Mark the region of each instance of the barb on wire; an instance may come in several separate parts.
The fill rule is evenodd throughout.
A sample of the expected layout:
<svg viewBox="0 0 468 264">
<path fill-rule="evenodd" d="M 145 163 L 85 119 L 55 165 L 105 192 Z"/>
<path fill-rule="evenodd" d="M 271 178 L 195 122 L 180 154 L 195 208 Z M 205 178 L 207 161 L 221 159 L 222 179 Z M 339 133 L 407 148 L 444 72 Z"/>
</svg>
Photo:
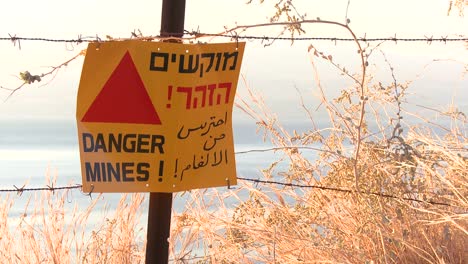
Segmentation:
<svg viewBox="0 0 468 264">
<path fill-rule="evenodd" d="M 253 182 L 257 184 L 261 183 L 264 184 L 272 184 L 284 186 L 288 187 L 305 188 L 310 188 L 331 191 L 349 193 L 356 193 L 356 190 L 325 186 L 317 185 L 307 185 L 281 182 L 268 180 L 253 179 L 240 177 L 236 178 L 240 180 Z M 373 195 L 386 198 L 415 202 L 422 203 L 426 203 L 436 205 L 454 207 L 454 206 L 448 203 L 441 202 L 432 200 L 423 200 L 414 198 L 406 197 L 400 197 L 395 195 L 383 193 L 375 192 L 358 191 L 360 194 Z"/>
<path fill-rule="evenodd" d="M 21 196 L 24 190 L 25 185 L 23 185 L 23 186 L 19 188 L 15 185 L 12 186 L 16 189 L 10 191 L 16 191 L 17 193 L 17 195 Z"/>
<path fill-rule="evenodd" d="M 12 36 L 11 34 L 8 34 L 10 38 L 11 41 L 16 48 L 16 43 L 18 43 L 19 50 L 21 50 L 21 45 L 20 41 L 16 36 L 16 34 Z"/>
</svg>

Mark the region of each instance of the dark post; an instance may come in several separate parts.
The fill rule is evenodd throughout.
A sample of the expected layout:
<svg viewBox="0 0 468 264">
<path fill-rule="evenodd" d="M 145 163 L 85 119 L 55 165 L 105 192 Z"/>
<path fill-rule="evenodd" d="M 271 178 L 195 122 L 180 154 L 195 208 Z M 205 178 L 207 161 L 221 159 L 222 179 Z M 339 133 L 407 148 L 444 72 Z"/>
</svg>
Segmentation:
<svg viewBox="0 0 468 264">
<path fill-rule="evenodd" d="M 169 257 L 169 246 L 168 239 L 170 235 L 170 230 L 172 203 L 172 193 L 150 193 L 149 209 L 148 216 L 147 244 L 146 251 L 146 264 L 167 264 Z M 162 6 L 161 29 L 161 36 L 170 36 L 179 37 L 183 36 L 185 12 L 185 4 L 186 0 L 163 0 Z"/>
</svg>

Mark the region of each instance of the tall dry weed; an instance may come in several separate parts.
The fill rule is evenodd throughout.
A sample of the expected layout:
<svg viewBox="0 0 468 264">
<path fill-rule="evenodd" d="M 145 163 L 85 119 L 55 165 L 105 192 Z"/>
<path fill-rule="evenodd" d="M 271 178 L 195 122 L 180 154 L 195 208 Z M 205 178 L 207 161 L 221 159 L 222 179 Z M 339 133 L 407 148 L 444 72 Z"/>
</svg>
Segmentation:
<svg viewBox="0 0 468 264">
<path fill-rule="evenodd" d="M 144 235 L 140 225 L 141 211 L 141 205 L 144 199 L 143 194 L 123 195 L 115 210 L 108 208 L 99 208 L 99 204 L 106 204 L 101 195 L 96 197 L 84 208 L 79 208 L 78 202 L 73 200 L 72 190 L 56 191 L 55 192 L 45 191 L 31 194 L 27 200 L 23 213 L 16 217 L 11 216 L 15 198 L 6 195 L 0 204 L 0 255 L 2 263 L 52 263 L 56 264 L 75 263 L 143 263 L 144 257 Z M 56 176 L 49 171 L 46 176 L 46 186 L 54 186 Z"/>
<path fill-rule="evenodd" d="M 387 84 L 375 79 L 363 69 L 361 74 L 352 74 L 334 62 L 331 55 L 326 55 L 311 45 L 310 52 L 321 106 L 328 114 L 330 127 L 324 127 L 314 119 L 313 113 L 299 100 L 309 119 L 310 129 L 302 132 L 285 128 L 259 95 L 249 88 L 250 97 L 239 100 L 237 105 L 256 122 L 265 139 L 276 147 L 276 152 L 282 154 L 282 163 L 287 160 L 287 168 L 279 166 L 279 161 L 262 171 L 265 180 L 275 180 L 309 187 L 296 187 L 241 181 L 238 189 L 226 191 L 221 190 L 193 191 L 185 211 L 176 215 L 171 239 L 172 245 L 184 245 L 173 249 L 174 260 L 184 263 L 467 263 L 468 255 L 468 160 L 466 116 L 453 105 L 446 110 L 431 108 L 434 115 L 443 116 L 447 122 L 439 123 L 429 116 L 410 110 L 413 105 L 405 98 L 413 82 L 397 82 L 393 67 L 382 52 L 383 65 L 388 68 L 390 80 Z M 317 59 L 330 64 L 342 75 L 350 79 L 353 84 L 343 89 L 337 98 L 326 97 L 317 69 Z M 318 150 L 316 159 L 308 158 L 304 151 L 308 147 Z M 366 47 L 369 51 L 361 56 L 366 62 L 372 51 L 370 47 Z M 319 187 L 331 187 L 335 190 L 324 189 Z"/>
</svg>

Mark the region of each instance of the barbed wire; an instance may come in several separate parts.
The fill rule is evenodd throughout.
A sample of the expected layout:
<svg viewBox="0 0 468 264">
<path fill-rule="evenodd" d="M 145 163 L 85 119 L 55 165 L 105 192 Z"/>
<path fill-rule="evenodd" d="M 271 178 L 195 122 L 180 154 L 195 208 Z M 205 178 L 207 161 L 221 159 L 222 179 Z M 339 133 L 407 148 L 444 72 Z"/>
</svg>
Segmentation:
<svg viewBox="0 0 468 264">
<path fill-rule="evenodd" d="M 234 39 L 261 40 L 265 41 L 274 40 L 301 41 L 311 40 L 332 41 L 347 41 L 345 42 L 356 41 L 352 38 L 326 37 L 280 37 L 264 36 L 242 35 L 219 34 L 201 33 L 193 32 L 189 32 L 188 34 L 200 37 L 224 37 Z M 432 37 L 416 38 L 400 38 L 395 36 L 393 37 L 381 37 L 375 38 L 359 37 L 358 40 L 364 42 L 371 42 L 390 41 L 399 42 L 397 41 L 406 42 L 425 42 L 429 43 L 434 42 L 447 42 L 468 41 L 468 39 L 461 34 L 460 37 L 452 38 L 448 37 L 448 36 L 436 38 Z"/>
<path fill-rule="evenodd" d="M 83 185 L 79 184 L 74 184 L 76 185 L 64 186 L 56 187 L 52 186 L 40 187 L 30 188 L 26 188 L 24 184 L 22 187 L 18 187 L 15 185 L 13 185 L 13 188 L 8 188 L 0 189 L 0 192 L 15 192 L 19 195 L 23 194 L 24 192 L 43 191 L 50 191 L 52 192 L 60 190 L 64 190 L 81 189 Z"/>
<path fill-rule="evenodd" d="M 253 179 L 249 178 L 237 177 L 238 181 L 239 180 L 247 181 L 255 183 L 270 184 L 279 185 L 287 187 L 304 188 L 320 189 L 320 190 L 340 192 L 347 193 L 358 193 L 362 194 L 378 196 L 380 197 L 408 201 L 422 203 L 426 203 L 434 205 L 439 205 L 443 206 L 456 207 L 448 203 L 438 201 L 430 200 L 425 200 L 408 197 L 400 197 L 395 195 L 377 192 L 371 192 L 361 191 L 357 192 L 356 190 L 334 187 L 317 185 L 307 185 L 281 182 L 268 180 Z"/>
<path fill-rule="evenodd" d="M 79 44 L 81 43 L 104 42 L 120 41 L 129 40 L 142 40 L 146 41 L 163 40 L 170 39 L 161 35 L 151 36 L 137 36 L 132 31 L 132 36 L 129 38 L 114 38 L 107 36 L 104 39 L 98 36 L 88 36 L 84 37 L 80 35 L 76 38 L 70 39 L 39 37 L 22 37 L 9 34 L 9 37 L 0 37 L 0 41 L 10 41 L 16 46 L 17 43 L 21 49 L 21 41 L 32 41 Z M 352 38 L 328 37 L 294 37 L 246 35 L 232 34 L 206 33 L 195 31 L 189 31 L 185 30 L 184 34 L 192 37 L 185 37 L 175 38 L 183 41 L 209 37 L 218 37 L 229 38 L 232 40 L 250 40 L 273 41 L 279 40 L 292 41 L 309 41 L 313 40 L 322 41 L 330 41 L 335 42 L 340 41 L 347 42 L 356 41 Z M 436 37 L 430 36 L 406 38 L 402 37 L 397 37 L 396 34 L 391 37 L 382 37 L 370 38 L 365 36 L 363 37 L 358 37 L 357 41 L 366 42 L 372 42 L 391 41 L 396 43 L 399 42 L 425 42 L 430 45 L 433 42 L 441 42 L 445 43 L 452 42 L 467 42 L 468 38 L 463 35 L 458 35 L 458 37 L 452 37 L 444 36 Z M 169 38 L 174 40 L 174 37 Z"/>
<path fill-rule="evenodd" d="M 425 200 L 408 197 L 402 197 L 390 194 L 383 193 L 377 192 L 371 192 L 359 191 L 348 189 L 343 188 L 326 186 L 318 185 L 310 185 L 291 183 L 282 182 L 269 180 L 251 179 L 252 178 L 237 177 L 238 180 L 252 182 L 256 184 L 261 184 L 278 185 L 286 187 L 304 188 L 321 189 L 319 190 L 339 192 L 352 194 L 353 193 L 358 193 L 367 195 L 371 195 L 398 200 L 402 200 L 420 203 L 424 203 L 434 205 L 453 207 L 457 207 L 453 205 L 448 203 L 432 200 Z M 13 188 L 0 189 L 0 193 L 9 192 L 14 192 L 21 196 L 24 192 L 43 191 L 49 191 L 54 192 L 60 190 L 66 190 L 81 189 L 83 185 L 79 184 L 58 187 L 50 186 L 34 188 L 27 188 L 23 185 L 22 187 L 17 187 L 15 184 Z M 92 191 L 89 193 L 82 193 L 86 196 L 90 196 L 91 198 Z M 232 188 L 230 185 L 228 188 Z"/>
</svg>

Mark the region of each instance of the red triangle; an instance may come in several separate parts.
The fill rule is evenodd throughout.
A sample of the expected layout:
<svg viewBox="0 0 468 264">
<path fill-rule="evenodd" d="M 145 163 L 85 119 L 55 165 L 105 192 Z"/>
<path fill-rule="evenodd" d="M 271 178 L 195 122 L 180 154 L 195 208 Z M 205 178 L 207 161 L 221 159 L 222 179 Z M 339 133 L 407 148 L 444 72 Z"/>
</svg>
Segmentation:
<svg viewBox="0 0 468 264">
<path fill-rule="evenodd" d="M 81 121 L 86 122 L 115 123 L 146 124 L 161 124 L 161 121 L 153 105 L 141 78 L 128 51 L 127 52 L 111 75 L 91 105 Z"/>
</svg>

